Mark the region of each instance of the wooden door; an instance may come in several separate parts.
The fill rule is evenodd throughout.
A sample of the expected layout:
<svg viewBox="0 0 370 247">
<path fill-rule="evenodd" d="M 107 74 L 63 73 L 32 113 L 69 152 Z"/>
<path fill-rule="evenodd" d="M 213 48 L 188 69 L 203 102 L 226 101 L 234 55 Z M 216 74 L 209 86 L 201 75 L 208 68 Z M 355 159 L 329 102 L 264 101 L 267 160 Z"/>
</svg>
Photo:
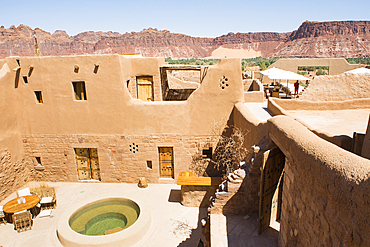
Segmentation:
<svg viewBox="0 0 370 247">
<path fill-rule="evenodd" d="M 100 170 L 99 166 L 98 153 L 96 148 L 91 148 L 90 151 L 90 160 L 91 174 L 91 178 L 95 180 L 100 180 Z"/>
<path fill-rule="evenodd" d="M 173 148 L 171 147 L 159 147 L 159 159 L 160 173 L 160 177 L 163 178 L 174 178 L 174 161 Z"/>
<path fill-rule="evenodd" d="M 141 77 L 136 77 L 137 83 L 137 98 L 142 100 L 143 101 L 154 101 L 153 88 L 153 77 L 151 76 L 139 76 Z"/>
<path fill-rule="evenodd" d="M 264 153 L 263 161 L 263 165 L 261 169 L 261 181 L 260 194 L 259 215 L 259 219 L 258 234 L 260 234 L 269 227 L 270 223 L 271 215 L 271 209 L 275 212 L 273 219 L 279 219 L 281 210 L 280 209 L 281 205 L 282 181 L 282 176 L 285 163 L 285 157 L 278 147 L 273 149 L 269 150 Z M 278 188 L 280 188 L 280 192 L 276 192 Z"/>
<path fill-rule="evenodd" d="M 96 180 L 100 180 L 100 173 L 98 157 L 97 149 L 95 148 L 75 148 L 76 159 L 78 174 L 78 179 L 81 180 L 89 180 L 93 179 Z"/>
</svg>

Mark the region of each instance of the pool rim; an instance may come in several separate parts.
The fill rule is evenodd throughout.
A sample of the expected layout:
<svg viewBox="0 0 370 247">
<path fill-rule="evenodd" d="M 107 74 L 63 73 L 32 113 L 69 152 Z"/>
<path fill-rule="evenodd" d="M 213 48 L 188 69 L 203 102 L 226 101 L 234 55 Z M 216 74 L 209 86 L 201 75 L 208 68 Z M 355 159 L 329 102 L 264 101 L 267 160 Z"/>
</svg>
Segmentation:
<svg viewBox="0 0 370 247">
<path fill-rule="evenodd" d="M 80 246 L 121 246 L 123 241 L 125 241 L 125 245 L 129 246 L 133 245 L 142 239 L 146 234 L 150 227 L 152 220 L 151 209 L 147 203 L 139 198 L 128 196 L 105 196 L 107 197 L 91 198 L 69 207 L 61 216 L 57 224 L 57 233 L 60 243 L 64 246 L 71 246 L 75 247 Z M 70 218 L 80 210 L 98 202 L 114 200 L 131 200 L 139 207 L 140 213 L 135 223 L 129 227 L 118 232 L 106 235 L 100 235 L 96 236 L 84 235 L 74 231 L 69 224 Z"/>
</svg>

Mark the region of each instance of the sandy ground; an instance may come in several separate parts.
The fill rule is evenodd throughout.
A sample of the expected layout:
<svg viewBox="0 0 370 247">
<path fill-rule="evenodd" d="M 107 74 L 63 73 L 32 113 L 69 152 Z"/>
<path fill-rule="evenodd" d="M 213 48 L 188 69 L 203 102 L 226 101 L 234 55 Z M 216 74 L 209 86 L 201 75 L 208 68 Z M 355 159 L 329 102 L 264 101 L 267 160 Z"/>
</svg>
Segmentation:
<svg viewBox="0 0 370 247">
<path fill-rule="evenodd" d="M 19 233 L 13 229 L 13 224 L 0 224 L 0 246 L 7 247 L 25 246 L 30 247 L 44 247 L 61 246 L 56 234 L 56 228 L 58 220 L 66 209 L 81 201 L 99 196 L 103 197 L 107 195 L 128 196 L 136 196 L 144 199 L 149 204 L 153 211 L 153 219 L 152 224 L 146 236 L 134 246 L 156 246 L 160 247 L 165 246 L 195 246 L 201 236 L 201 228 L 198 219 L 206 216 L 206 209 L 201 209 L 194 207 L 184 207 L 179 203 L 180 197 L 180 186 L 173 184 L 150 184 L 148 188 L 142 189 L 138 188 L 136 184 L 114 183 L 89 183 L 81 182 L 79 183 L 47 183 L 56 188 L 57 200 L 57 208 L 52 211 L 52 217 L 36 218 L 33 221 L 33 229 L 28 231 Z M 8 201 L 16 197 L 15 192 L 13 194 L 0 203 L 0 205 L 4 205 Z"/>
<path fill-rule="evenodd" d="M 368 122 L 369 118 L 370 109 L 360 109 L 356 110 L 348 110 L 326 111 L 287 111 L 291 116 L 300 120 L 307 124 L 313 128 L 333 135 L 347 135 L 351 137 L 353 136 L 353 132 L 364 133 L 366 132 Z"/>
</svg>

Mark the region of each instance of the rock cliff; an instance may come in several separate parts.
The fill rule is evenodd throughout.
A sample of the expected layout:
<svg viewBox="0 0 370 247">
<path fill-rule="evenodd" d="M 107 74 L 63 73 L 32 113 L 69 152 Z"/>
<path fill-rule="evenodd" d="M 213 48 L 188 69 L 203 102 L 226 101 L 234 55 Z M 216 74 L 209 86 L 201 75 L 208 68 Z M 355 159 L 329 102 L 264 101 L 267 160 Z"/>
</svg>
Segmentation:
<svg viewBox="0 0 370 247">
<path fill-rule="evenodd" d="M 27 26 L 21 25 L 17 27 L 13 26 L 7 29 L 2 26 L 0 28 L 0 58 L 4 58 L 10 55 L 10 49 L 13 56 L 32 56 L 34 52 L 34 40 L 31 36 L 35 30 L 42 55 L 68 55 L 117 53 L 121 54 L 134 53 L 140 53 L 144 56 L 159 56 L 175 58 L 179 57 L 186 58 L 195 57 L 202 58 L 210 56 L 214 50 L 221 47 L 231 49 L 244 49 L 258 52 L 264 57 L 347 57 L 370 56 L 370 21 L 309 22 L 305 21 L 296 31 L 285 33 L 264 32 L 256 33 L 231 33 L 214 38 L 199 38 L 182 34 L 172 33 L 166 30 L 162 31 L 150 28 L 142 31 L 123 34 L 112 32 L 84 32 L 74 36 L 70 36 L 64 31 L 58 30 L 51 34 L 38 28 L 34 30 Z"/>
</svg>

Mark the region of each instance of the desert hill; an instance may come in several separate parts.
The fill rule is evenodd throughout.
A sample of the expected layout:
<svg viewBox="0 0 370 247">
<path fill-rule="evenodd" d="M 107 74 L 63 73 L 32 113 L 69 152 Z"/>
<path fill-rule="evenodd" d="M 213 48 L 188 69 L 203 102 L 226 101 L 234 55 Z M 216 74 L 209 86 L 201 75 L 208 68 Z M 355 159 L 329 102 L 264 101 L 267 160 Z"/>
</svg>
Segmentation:
<svg viewBox="0 0 370 247">
<path fill-rule="evenodd" d="M 26 25 L 12 26 L 7 29 L 2 26 L 0 28 L 0 58 L 4 58 L 10 55 L 10 49 L 13 56 L 33 56 L 34 48 L 34 40 L 31 36 L 35 30 L 41 51 L 44 56 L 53 55 L 69 55 L 117 53 L 121 54 L 134 53 L 140 53 L 144 56 L 183 58 L 222 57 L 228 54 L 235 57 L 238 49 L 243 56 L 280 57 L 349 57 L 370 56 L 370 21 L 346 21 L 324 22 L 311 22 L 305 21 L 297 30 L 286 33 L 263 32 L 253 33 L 231 33 L 214 38 L 201 38 L 149 28 L 142 31 L 123 34 L 112 32 L 84 32 L 74 36 L 70 36 L 64 31 L 59 30 L 51 34 L 38 28 L 32 29 Z"/>
</svg>

